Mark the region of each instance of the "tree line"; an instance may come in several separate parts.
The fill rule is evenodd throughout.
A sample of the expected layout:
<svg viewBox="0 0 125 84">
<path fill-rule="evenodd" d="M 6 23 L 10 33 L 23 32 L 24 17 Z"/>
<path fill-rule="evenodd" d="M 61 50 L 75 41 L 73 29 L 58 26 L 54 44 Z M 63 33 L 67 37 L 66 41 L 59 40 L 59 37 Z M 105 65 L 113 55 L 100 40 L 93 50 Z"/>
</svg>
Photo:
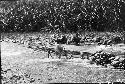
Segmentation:
<svg viewBox="0 0 125 84">
<path fill-rule="evenodd" d="M 0 6 L 3 10 L 3 12 L 1 12 L 0 21 L 0 26 L 2 30 L 0 31 L 5 32 L 29 32 L 50 31 L 54 31 L 59 30 L 62 32 L 69 32 L 88 31 L 121 31 L 125 30 L 125 1 L 123 0 L 18 0 L 20 1 L 15 1 L 11 2 L 7 1 L 2 1 L 0 2 L 1 4 Z"/>
</svg>

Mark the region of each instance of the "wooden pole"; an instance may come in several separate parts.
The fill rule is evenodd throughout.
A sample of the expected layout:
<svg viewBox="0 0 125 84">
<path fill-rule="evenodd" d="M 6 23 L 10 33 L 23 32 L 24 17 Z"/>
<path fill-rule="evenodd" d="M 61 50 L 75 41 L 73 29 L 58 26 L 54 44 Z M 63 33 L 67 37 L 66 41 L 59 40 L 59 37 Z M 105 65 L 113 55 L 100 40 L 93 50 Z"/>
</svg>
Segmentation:
<svg viewBox="0 0 125 84">
<path fill-rule="evenodd" d="M 124 41 L 123 43 L 125 44 L 125 30 L 123 33 L 123 37 Z"/>
</svg>

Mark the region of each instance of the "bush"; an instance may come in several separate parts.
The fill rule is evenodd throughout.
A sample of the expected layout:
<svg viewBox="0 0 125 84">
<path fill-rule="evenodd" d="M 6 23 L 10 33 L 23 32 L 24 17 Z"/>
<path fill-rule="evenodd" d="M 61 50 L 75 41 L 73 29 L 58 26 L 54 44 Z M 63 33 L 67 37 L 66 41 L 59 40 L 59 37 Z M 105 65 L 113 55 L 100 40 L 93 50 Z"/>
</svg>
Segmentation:
<svg viewBox="0 0 125 84">
<path fill-rule="evenodd" d="M 91 61 L 94 62 L 98 65 L 106 66 L 107 68 L 108 65 L 112 66 L 117 69 L 124 69 L 125 67 L 124 66 L 125 58 L 120 57 L 122 56 L 117 56 L 113 54 L 102 52 L 104 51 L 99 51 L 101 52 L 98 52 L 94 54 L 90 57 Z"/>
</svg>

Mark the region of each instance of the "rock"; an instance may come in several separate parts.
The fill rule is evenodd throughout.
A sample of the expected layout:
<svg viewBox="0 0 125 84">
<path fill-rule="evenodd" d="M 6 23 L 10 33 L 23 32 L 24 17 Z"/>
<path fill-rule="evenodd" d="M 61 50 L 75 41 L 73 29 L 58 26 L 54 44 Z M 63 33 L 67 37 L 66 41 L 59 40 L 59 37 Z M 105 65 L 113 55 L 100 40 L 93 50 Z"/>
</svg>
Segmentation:
<svg viewBox="0 0 125 84">
<path fill-rule="evenodd" d="M 115 61 L 117 61 L 121 58 L 118 56 L 116 56 L 114 60 Z"/>
<path fill-rule="evenodd" d="M 125 60 L 125 58 L 119 58 L 119 62 L 121 62 Z"/>
<path fill-rule="evenodd" d="M 113 57 L 109 58 L 109 60 L 114 60 L 115 58 L 116 57 Z"/>
<path fill-rule="evenodd" d="M 107 64 L 111 64 L 111 62 L 115 59 L 115 55 L 113 54 L 108 53 L 101 51 L 97 52 L 96 53 L 91 55 L 92 56 L 88 58 L 92 61 L 93 61 L 98 65 L 107 66 Z M 115 64 L 114 61 L 113 63 Z"/>
<path fill-rule="evenodd" d="M 114 61 L 110 64 L 114 65 L 120 62 L 118 61 Z"/>
</svg>

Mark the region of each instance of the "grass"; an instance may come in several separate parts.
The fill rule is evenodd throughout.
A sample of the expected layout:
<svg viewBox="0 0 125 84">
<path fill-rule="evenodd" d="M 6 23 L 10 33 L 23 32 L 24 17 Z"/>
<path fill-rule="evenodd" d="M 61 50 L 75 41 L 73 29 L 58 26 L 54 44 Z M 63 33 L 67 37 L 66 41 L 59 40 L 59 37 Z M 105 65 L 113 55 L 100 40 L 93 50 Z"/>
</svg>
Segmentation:
<svg viewBox="0 0 125 84">
<path fill-rule="evenodd" d="M 14 69 L 18 70 L 17 72 L 10 76 L 10 78 L 15 75 L 20 76 L 22 75 L 23 76 L 25 80 L 22 81 L 26 81 L 26 84 L 28 84 L 28 82 L 32 82 L 33 84 L 48 83 L 62 83 L 60 82 L 65 83 L 77 83 L 82 82 L 80 83 L 86 82 L 84 83 L 101 82 L 112 82 L 117 81 L 117 79 L 123 80 L 124 78 L 124 72 L 122 71 L 107 69 L 91 68 L 78 65 L 72 65 L 58 62 L 48 62 L 50 63 L 36 62 L 38 63 L 33 63 L 24 65 L 24 67 L 18 65 L 18 67 L 14 67 L 10 69 L 13 71 Z M 17 75 L 16 73 L 19 73 L 20 71 L 21 73 Z M 19 82 L 21 79 L 19 80 L 16 78 Z M 33 82 L 31 81 L 34 80 Z"/>
</svg>

